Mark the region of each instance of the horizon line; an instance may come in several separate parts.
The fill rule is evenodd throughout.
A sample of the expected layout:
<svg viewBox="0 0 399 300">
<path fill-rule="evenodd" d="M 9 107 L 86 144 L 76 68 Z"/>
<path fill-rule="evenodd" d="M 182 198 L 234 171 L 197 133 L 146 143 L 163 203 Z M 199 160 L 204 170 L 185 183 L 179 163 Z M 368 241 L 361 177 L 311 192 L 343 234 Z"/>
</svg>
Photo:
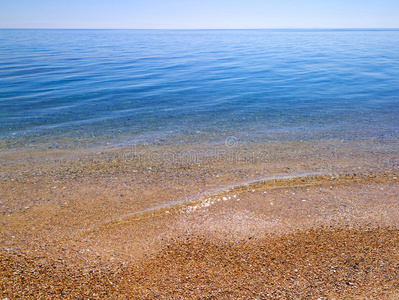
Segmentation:
<svg viewBox="0 0 399 300">
<path fill-rule="evenodd" d="M 348 27 L 314 27 L 288 27 L 286 28 L 0 28 L 0 30 L 366 30 L 399 30 L 399 28 L 372 27 L 352 27 L 354 28 Z"/>
</svg>

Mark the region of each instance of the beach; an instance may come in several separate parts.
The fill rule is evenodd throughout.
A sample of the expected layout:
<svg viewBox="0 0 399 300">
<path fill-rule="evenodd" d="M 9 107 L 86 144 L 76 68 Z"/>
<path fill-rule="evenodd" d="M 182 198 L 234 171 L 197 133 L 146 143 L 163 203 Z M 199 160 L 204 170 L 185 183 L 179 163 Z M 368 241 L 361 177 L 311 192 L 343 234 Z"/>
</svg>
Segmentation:
<svg viewBox="0 0 399 300">
<path fill-rule="evenodd" d="M 23 299 L 399 299 L 399 231 L 399 63 L 399 30 L 302 29 L 250 30 L 5 30 L 0 30 L 0 240 L 0 300 Z"/>
<path fill-rule="evenodd" d="M 399 220 L 398 179 L 396 152 L 387 151 L 375 161 L 376 157 L 368 155 L 369 147 L 362 148 L 360 144 L 334 147 L 336 141 L 263 144 L 240 144 L 226 143 L 204 147 L 197 145 L 178 146 L 166 145 L 111 149 L 26 151 L 3 153 L 1 190 L 2 208 L 1 223 L 1 294 L 3 298 L 62 299 L 133 299 L 298 299 L 312 298 L 331 299 L 395 299 L 399 295 L 397 242 L 399 235 L 397 228 Z M 359 151 L 349 152 L 353 146 Z"/>
</svg>

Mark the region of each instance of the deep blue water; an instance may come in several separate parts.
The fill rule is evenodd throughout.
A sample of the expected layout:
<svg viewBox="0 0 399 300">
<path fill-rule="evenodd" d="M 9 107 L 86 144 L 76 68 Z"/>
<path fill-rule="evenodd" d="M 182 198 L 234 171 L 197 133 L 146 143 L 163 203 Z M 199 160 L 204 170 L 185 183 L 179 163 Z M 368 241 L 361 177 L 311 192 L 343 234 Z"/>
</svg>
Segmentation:
<svg viewBox="0 0 399 300">
<path fill-rule="evenodd" d="M 4 148 L 46 146 L 66 147 L 128 143 L 132 141 L 178 140 L 204 141 L 231 136 L 251 140 L 262 140 L 326 138 L 397 138 L 399 129 L 399 31 L 361 30 L 116 30 L 0 30 L 0 146 Z"/>
</svg>

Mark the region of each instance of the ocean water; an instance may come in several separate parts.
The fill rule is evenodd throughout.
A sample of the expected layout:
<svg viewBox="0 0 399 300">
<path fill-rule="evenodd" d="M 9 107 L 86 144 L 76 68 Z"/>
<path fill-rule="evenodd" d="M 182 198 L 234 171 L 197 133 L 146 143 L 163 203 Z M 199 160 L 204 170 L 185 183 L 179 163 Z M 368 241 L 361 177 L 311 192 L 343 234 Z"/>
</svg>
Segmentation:
<svg viewBox="0 0 399 300">
<path fill-rule="evenodd" d="M 218 142 L 232 136 L 243 141 L 277 141 L 301 139 L 375 139 L 398 140 L 399 133 L 399 31 L 394 30 L 0 30 L 0 146 L 3 150 L 21 147 L 55 148 L 125 145 L 132 143 Z"/>
</svg>

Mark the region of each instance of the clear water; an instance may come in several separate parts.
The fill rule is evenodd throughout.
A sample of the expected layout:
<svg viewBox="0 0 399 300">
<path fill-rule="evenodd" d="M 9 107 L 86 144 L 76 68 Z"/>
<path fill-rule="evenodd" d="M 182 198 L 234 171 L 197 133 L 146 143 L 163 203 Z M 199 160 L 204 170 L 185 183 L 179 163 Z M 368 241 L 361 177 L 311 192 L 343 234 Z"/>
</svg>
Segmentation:
<svg viewBox="0 0 399 300">
<path fill-rule="evenodd" d="M 64 147 L 118 144 L 139 141 L 210 141 L 232 136 L 245 140 L 266 140 L 338 138 L 377 138 L 397 139 L 399 132 L 399 31 L 361 30 L 93 30 L 0 30 L 0 146 L 4 149 L 19 147 Z"/>
</svg>

